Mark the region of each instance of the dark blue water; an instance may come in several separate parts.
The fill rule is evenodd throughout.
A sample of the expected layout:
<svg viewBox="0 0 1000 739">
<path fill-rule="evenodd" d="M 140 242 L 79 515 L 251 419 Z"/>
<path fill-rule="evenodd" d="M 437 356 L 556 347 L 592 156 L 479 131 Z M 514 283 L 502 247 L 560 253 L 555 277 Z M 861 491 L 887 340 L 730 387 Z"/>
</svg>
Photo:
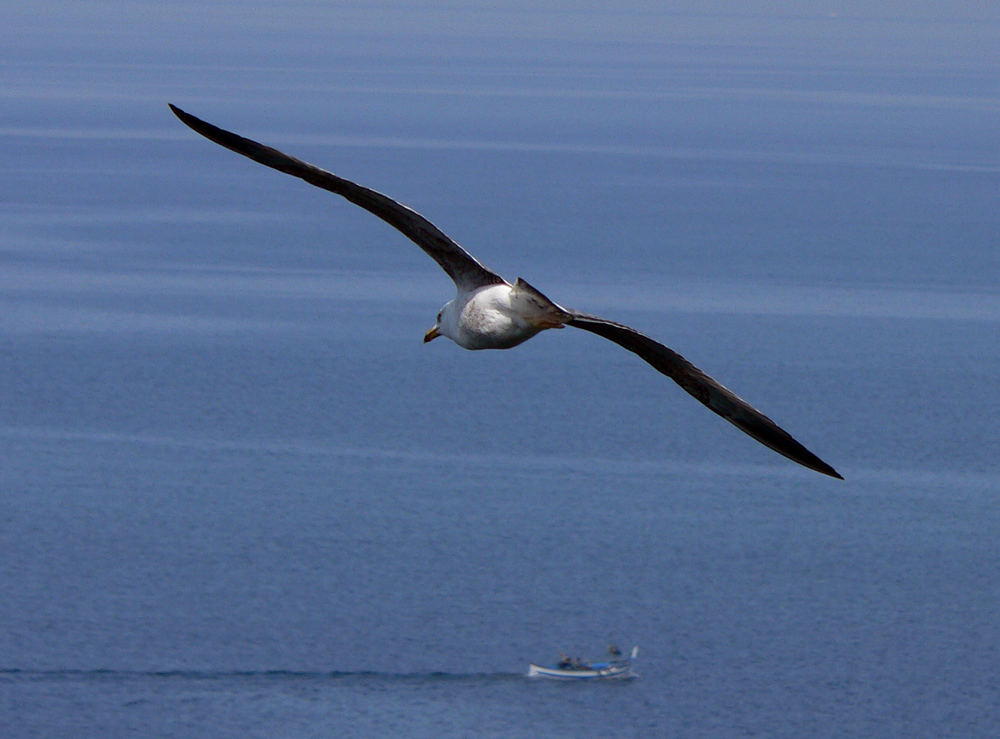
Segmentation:
<svg viewBox="0 0 1000 739">
<path fill-rule="evenodd" d="M 127 11 L 116 5 L 51 2 L 1 10 L 0 251 L 0 736 L 390 736 L 536 735 L 993 736 L 1000 734 L 998 386 L 1000 382 L 1000 44 L 997 12 L 896 8 L 884 15 L 718 6 L 685 10 L 497 7 L 299 4 L 249 11 L 198 2 Z M 793 465 L 734 430 L 632 356 L 582 331 L 550 332 L 510 352 L 466 352 L 447 342 L 420 343 L 452 284 L 418 249 L 369 214 L 200 140 L 169 115 L 167 101 L 387 192 L 425 213 L 490 266 L 512 278 L 520 274 L 558 301 L 638 326 L 684 354 L 780 422 L 848 478 L 842 484 Z M 599 657 L 608 643 L 640 644 L 639 679 L 615 684 L 551 684 L 524 679 L 527 664 L 568 652 Z"/>
</svg>

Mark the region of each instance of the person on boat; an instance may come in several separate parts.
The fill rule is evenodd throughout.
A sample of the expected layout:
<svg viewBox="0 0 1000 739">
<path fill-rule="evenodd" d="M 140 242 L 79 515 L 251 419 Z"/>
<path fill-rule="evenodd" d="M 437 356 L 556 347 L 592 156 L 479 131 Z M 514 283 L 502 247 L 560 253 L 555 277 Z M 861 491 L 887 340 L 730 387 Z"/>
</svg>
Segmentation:
<svg viewBox="0 0 1000 739">
<path fill-rule="evenodd" d="M 557 666 L 560 669 L 570 669 L 573 665 L 573 661 L 564 653 L 560 653 L 560 659 Z"/>
</svg>

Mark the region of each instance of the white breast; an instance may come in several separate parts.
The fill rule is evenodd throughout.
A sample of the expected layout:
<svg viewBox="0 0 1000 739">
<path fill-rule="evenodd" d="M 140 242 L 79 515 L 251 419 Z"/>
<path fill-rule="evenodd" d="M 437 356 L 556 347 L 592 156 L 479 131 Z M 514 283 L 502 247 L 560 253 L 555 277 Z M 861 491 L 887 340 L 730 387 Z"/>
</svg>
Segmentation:
<svg viewBox="0 0 1000 739">
<path fill-rule="evenodd" d="M 511 286 L 504 284 L 483 287 L 465 296 L 460 296 L 451 304 L 454 321 L 453 330 L 447 334 L 457 343 L 467 349 L 501 349 L 515 346 L 537 334 L 541 329 L 531 321 L 514 290 Z"/>
</svg>

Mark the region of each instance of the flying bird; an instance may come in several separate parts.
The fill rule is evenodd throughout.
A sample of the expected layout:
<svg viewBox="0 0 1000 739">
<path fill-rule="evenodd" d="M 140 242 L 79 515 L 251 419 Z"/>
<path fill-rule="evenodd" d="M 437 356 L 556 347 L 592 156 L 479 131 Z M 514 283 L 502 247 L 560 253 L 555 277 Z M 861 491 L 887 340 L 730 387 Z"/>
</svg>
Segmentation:
<svg viewBox="0 0 1000 739">
<path fill-rule="evenodd" d="M 217 127 L 170 104 L 170 109 L 183 123 L 210 140 L 252 160 L 339 195 L 390 224 L 426 252 L 455 282 L 457 294 L 440 309 L 434 326 L 424 335 L 424 343 L 443 335 L 466 349 L 506 349 L 516 346 L 544 330 L 572 326 L 601 336 L 632 352 L 671 379 L 708 408 L 772 450 L 812 470 L 843 480 L 841 475 L 758 410 L 672 350 L 627 325 L 562 307 L 520 278 L 512 284 L 480 262 L 423 216 L 389 197 L 262 144 Z"/>
</svg>

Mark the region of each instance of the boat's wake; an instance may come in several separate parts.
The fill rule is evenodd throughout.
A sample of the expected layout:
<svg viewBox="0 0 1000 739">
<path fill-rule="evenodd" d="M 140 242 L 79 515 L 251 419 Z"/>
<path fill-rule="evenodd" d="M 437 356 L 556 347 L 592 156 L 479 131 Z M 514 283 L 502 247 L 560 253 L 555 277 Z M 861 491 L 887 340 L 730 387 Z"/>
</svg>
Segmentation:
<svg viewBox="0 0 1000 739">
<path fill-rule="evenodd" d="M 424 671 L 402 672 L 360 670 L 356 671 L 258 670 L 132 670 L 106 669 L 51 669 L 47 670 L 11 668 L 0 670 L 0 682 L 101 682 L 117 682 L 151 680 L 176 681 L 236 681 L 259 682 L 360 680 L 365 681 L 458 681 L 509 680 L 524 677 L 521 673 L 488 672 L 466 673 L 439 671 Z"/>
</svg>

